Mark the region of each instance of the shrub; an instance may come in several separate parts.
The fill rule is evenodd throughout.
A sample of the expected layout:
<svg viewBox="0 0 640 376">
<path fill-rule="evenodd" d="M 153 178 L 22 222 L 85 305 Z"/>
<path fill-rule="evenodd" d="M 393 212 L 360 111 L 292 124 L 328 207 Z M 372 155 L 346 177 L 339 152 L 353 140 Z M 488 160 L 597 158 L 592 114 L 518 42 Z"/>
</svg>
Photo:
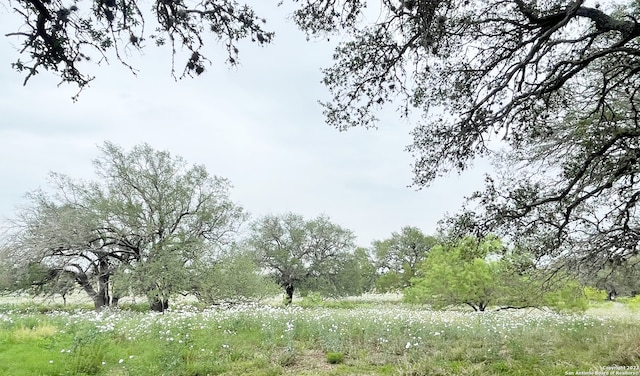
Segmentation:
<svg viewBox="0 0 640 376">
<path fill-rule="evenodd" d="M 640 309 L 640 295 L 636 295 L 636 296 L 627 299 L 626 302 L 627 306 L 633 311 L 636 311 Z"/>
<path fill-rule="evenodd" d="M 338 364 L 343 363 L 344 359 L 344 357 L 343 353 L 339 352 L 329 352 L 326 354 L 327 362 L 330 364 Z"/>
<path fill-rule="evenodd" d="M 601 301 L 605 301 L 607 297 L 607 295 L 606 291 L 591 287 L 587 287 L 589 286 L 583 288 L 583 292 L 587 300 L 600 302 Z"/>
</svg>

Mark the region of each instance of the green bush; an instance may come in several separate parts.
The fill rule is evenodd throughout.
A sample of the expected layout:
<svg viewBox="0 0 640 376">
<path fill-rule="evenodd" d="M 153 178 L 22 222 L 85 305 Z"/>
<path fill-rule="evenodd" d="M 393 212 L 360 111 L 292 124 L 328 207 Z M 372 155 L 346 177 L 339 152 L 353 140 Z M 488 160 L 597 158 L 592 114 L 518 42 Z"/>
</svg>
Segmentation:
<svg viewBox="0 0 640 376">
<path fill-rule="evenodd" d="M 290 348 L 288 348 L 278 357 L 277 362 L 280 366 L 285 367 L 291 366 L 295 364 L 296 362 L 297 354 L 295 350 Z"/>
<path fill-rule="evenodd" d="M 636 311 L 640 309 L 640 295 L 636 295 L 635 297 L 629 298 L 626 301 L 627 306 L 633 311 Z"/>
<path fill-rule="evenodd" d="M 329 352 L 326 354 L 327 362 L 330 364 L 339 364 L 343 363 L 344 359 L 344 357 L 343 353 L 339 352 Z"/>
<path fill-rule="evenodd" d="M 568 281 L 562 286 L 553 291 L 547 293 L 544 297 L 545 305 L 552 308 L 557 311 L 585 311 L 588 307 L 588 301 L 584 296 L 577 282 L 575 281 Z"/>
<path fill-rule="evenodd" d="M 322 307 L 324 304 L 324 299 L 321 294 L 320 294 L 316 292 L 307 292 L 302 298 L 299 302 L 298 305 L 302 307 L 307 308 Z"/>
<path fill-rule="evenodd" d="M 585 297 L 590 301 L 597 302 L 605 301 L 607 297 L 607 295 L 606 291 L 591 287 L 588 286 L 583 288 L 583 292 Z"/>
</svg>

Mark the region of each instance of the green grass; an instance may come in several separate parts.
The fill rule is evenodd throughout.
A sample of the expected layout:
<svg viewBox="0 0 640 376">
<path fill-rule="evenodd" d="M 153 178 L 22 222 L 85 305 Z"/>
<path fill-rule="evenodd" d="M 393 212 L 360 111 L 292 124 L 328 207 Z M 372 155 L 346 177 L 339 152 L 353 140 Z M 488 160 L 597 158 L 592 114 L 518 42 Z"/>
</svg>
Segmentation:
<svg viewBox="0 0 640 376">
<path fill-rule="evenodd" d="M 594 371 L 606 366 L 636 366 L 640 364 L 640 323 L 637 314 L 621 305 L 602 305 L 583 315 L 559 314 L 537 310 L 476 313 L 459 311 L 436 312 L 400 304 L 351 301 L 343 304 L 334 303 L 303 307 L 244 306 L 227 309 L 199 309 L 187 305 L 164 314 L 153 314 L 132 309 L 99 313 L 70 306 L 51 311 L 26 305 L 0 306 L 0 375 L 273 375 L 561 375 L 573 371 Z"/>
</svg>

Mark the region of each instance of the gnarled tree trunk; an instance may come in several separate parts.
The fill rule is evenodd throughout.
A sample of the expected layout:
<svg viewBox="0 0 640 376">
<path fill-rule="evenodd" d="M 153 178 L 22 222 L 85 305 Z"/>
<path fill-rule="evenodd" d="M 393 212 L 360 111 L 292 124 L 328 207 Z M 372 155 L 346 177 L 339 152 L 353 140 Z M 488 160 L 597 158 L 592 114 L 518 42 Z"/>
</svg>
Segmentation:
<svg viewBox="0 0 640 376">
<path fill-rule="evenodd" d="M 81 287 L 89 296 L 93 300 L 96 311 L 100 311 L 106 305 L 108 305 L 108 301 L 105 298 L 104 294 L 97 292 L 91 284 L 86 274 L 87 273 L 80 272 L 76 274 L 75 278 L 78 283 Z"/>
<path fill-rule="evenodd" d="M 169 304 L 168 299 L 162 298 L 157 295 L 154 296 L 154 297 L 150 299 L 150 308 L 152 311 L 159 312 L 164 312 L 167 308 L 168 310 Z"/>
<path fill-rule="evenodd" d="M 294 284 L 287 284 L 285 287 L 285 299 L 284 304 L 287 305 L 291 304 L 293 299 L 293 296 L 295 288 L 293 285 Z"/>
</svg>

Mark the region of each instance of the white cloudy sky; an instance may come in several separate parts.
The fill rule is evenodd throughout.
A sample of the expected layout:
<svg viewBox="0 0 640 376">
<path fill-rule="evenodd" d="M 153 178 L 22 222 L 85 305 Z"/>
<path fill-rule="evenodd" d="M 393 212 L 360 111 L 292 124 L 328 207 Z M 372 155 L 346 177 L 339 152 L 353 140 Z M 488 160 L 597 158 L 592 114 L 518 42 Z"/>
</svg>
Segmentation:
<svg viewBox="0 0 640 376">
<path fill-rule="evenodd" d="M 421 192 L 410 188 L 412 158 L 403 148 L 410 143 L 411 124 L 400 120 L 392 110 L 381 115 L 381 127 L 377 130 L 354 129 L 347 132 L 339 132 L 325 124 L 317 99 L 326 99 L 329 93 L 322 85 L 320 68 L 330 66 L 333 43 L 305 42 L 305 36 L 287 21 L 285 10 L 265 8 L 270 27 L 276 31 L 276 42 L 266 49 L 248 45 L 241 47 L 241 66 L 230 69 L 222 63 L 225 51 L 219 44 L 208 46 L 214 65 L 200 78 L 174 81 L 170 74 L 170 56 L 168 51 L 149 46 L 143 57 L 132 52 L 131 61 L 140 71 L 137 77 L 116 63 L 95 69 L 97 78 L 75 104 L 69 99 L 76 91 L 71 87 L 57 87 L 57 77 L 44 73 L 33 78 L 26 87 L 22 86 L 23 77 L 9 67 L 18 56 L 16 40 L 4 37 L 17 20 L 8 9 L 0 7 L 0 151 L 0 218 L 12 218 L 17 206 L 24 204 L 24 193 L 46 185 L 49 171 L 60 172 L 78 178 L 93 178 L 92 161 L 98 154 L 97 146 L 108 140 L 127 148 L 145 141 L 157 149 L 167 150 L 193 163 L 204 164 L 211 173 L 229 178 L 234 186 L 231 196 L 255 217 L 292 211 L 310 218 L 324 213 L 341 225 L 354 230 L 360 245 L 367 246 L 373 239 L 382 239 L 406 225 L 418 226 L 426 233 L 434 233 L 437 221 L 447 212 L 455 212 L 460 206 L 464 196 L 481 187 L 483 171 L 479 167 L 467 174 L 441 179 Z"/>
</svg>

